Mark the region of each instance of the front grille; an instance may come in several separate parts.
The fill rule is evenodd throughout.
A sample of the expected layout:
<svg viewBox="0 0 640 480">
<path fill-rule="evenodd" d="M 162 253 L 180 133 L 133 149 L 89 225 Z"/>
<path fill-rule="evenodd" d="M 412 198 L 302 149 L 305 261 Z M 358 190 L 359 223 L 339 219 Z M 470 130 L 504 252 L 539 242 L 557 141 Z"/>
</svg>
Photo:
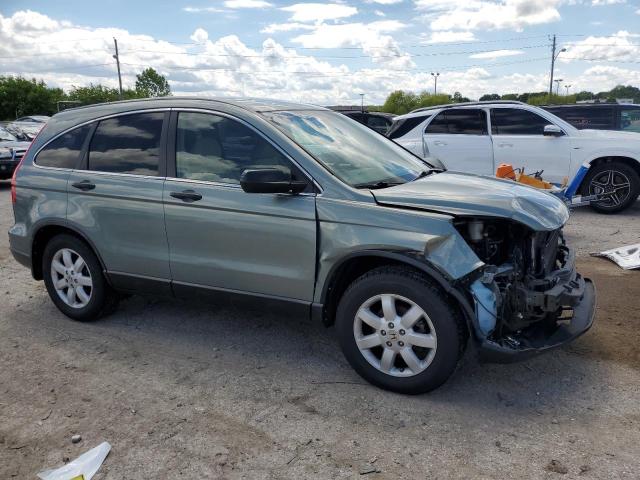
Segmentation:
<svg viewBox="0 0 640 480">
<path fill-rule="evenodd" d="M 557 269 L 558 248 L 562 240 L 562 233 L 561 228 L 550 232 L 537 232 L 532 235 L 530 241 L 530 254 L 531 266 L 535 276 L 545 276 Z"/>
</svg>

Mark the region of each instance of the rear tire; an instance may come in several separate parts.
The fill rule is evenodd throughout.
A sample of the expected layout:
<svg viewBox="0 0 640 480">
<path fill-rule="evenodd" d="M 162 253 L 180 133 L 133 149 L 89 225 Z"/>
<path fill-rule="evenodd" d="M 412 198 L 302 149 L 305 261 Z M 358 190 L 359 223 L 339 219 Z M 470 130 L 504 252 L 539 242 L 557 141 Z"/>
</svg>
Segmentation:
<svg viewBox="0 0 640 480">
<path fill-rule="evenodd" d="M 453 373 L 464 351 L 467 337 L 466 327 L 457 309 L 449 303 L 444 293 L 426 276 L 417 271 L 404 267 L 389 266 L 377 268 L 355 280 L 345 292 L 338 305 L 336 321 L 340 344 L 345 356 L 353 368 L 367 381 L 381 388 L 404 394 L 418 394 L 430 391 L 442 385 Z"/>
<path fill-rule="evenodd" d="M 591 207 L 598 212 L 608 214 L 617 213 L 627 208 L 636 201 L 640 192 L 640 178 L 635 170 L 630 166 L 620 162 L 613 161 L 601 163 L 589 169 L 583 185 L 582 191 L 583 195 L 603 195 L 604 197 L 602 201 L 592 203 Z"/>
<path fill-rule="evenodd" d="M 54 237 L 48 242 L 44 250 L 42 270 L 45 284 L 50 297 L 58 309 L 67 316 L 78 321 L 92 321 L 110 313 L 116 308 L 118 301 L 118 296 L 108 284 L 103 274 L 101 265 L 97 257 L 90 247 L 83 241 L 71 235 L 62 234 Z"/>
</svg>

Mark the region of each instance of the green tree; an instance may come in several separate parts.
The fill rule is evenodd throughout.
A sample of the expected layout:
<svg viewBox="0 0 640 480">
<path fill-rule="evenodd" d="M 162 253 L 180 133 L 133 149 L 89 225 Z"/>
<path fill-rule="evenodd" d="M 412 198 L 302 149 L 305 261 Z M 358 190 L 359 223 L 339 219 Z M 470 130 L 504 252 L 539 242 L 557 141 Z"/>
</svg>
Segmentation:
<svg viewBox="0 0 640 480">
<path fill-rule="evenodd" d="M 78 101 L 83 105 L 89 105 L 99 103 L 111 102 L 120 100 L 119 89 L 109 87 L 99 84 L 89 84 L 89 86 L 81 87 L 74 86 L 67 96 L 67 100 Z M 137 91 L 130 89 L 123 89 L 123 100 L 138 98 L 140 97 Z"/>
<path fill-rule="evenodd" d="M 500 100 L 501 98 L 499 94 L 494 94 L 486 94 L 482 95 L 479 99 L 479 101 L 493 101 Z"/>
<path fill-rule="evenodd" d="M 0 119 L 9 120 L 14 119 L 20 116 L 38 114 L 50 115 L 54 114 L 57 110 L 56 102 L 64 98 L 64 94 L 62 90 L 58 88 L 49 88 L 42 80 L 38 81 L 35 79 L 26 79 L 22 77 L 4 76 L 0 76 Z"/>
<path fill-rule="evenodd" d="M 470 99 L 466 97 L 463 97 L 461 93 L 456 91 L 451 99 L 453 103 L 457 103 L 470 102 Z"/>
<path fill-rule="evenodd" d="M 171 95 L 171 92 L 169 84 L 165 77 L 152 68 L 148 68 L 136 76 L 136 80 L 135 89 L 139 96 L 144 98 L 147 97 L 159 97 Z"/>
<path fill-rule="evenodd" d="M 416 108 L 417 108 L 418 100 L 416 95 L 410 92 L 398 90 L 389 94 L 382 107 L 382 112 L 392 113 L 400 115 L 408 112 Z"/>
</svg>

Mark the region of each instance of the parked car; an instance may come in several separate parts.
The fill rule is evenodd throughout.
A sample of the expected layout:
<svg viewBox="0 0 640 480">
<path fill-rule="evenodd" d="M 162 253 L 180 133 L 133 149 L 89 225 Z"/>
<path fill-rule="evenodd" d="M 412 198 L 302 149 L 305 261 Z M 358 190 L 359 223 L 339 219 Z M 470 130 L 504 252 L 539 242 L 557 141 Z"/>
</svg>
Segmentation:
<svg viewBox="0 0 640 480">
<path fill-rule="evenodd" d="M 606 103 L 600 104 L 583 104 L 561 105 L 543 106 L 542 108 L 550 112 L 566 121 L 578 129 L 586 129 L 619 130 L 640 133 L 640 105 L 628 104 Z"/>
<path fill-rule="evenodd" d="M 506 181 L 438 170 L 380 135 L 338 113 L 316 106 L 266 101 L 167 97 L 85 107 L 56 114 L 41 132 L 13 177 L 12 194 L 15 223 L 9 230 L 10 248 L 17 261 L 30 268 L 35 279 L 43 279 L 53 303 L 68 317 L 84 322 L 113 311 L 120 291 L 182 297 L 235 298 L 244 304 L 254 301 L 261 311 L 270 312 L 279 307 L 336 325 L 342 350 L 357 372 L 375 385 L 398 392 L 419 393 L 438 387 L 452 374 L 470 338 L 488 360 L 507 361 L 526 357 L 569 342 L 587 330 L 593 322 L 595 295 L 593 284 L 576 272 L 573 254 L 561 235 L 569 211 L 559 199 L 532 188 Z M 251 330 L 250 322 L 237 328 Z"/>
<path fill-rule="evenodd" d="M 506 163 L 525 168 L 528 172 L 543 171 L 545 180 L 561 185 L 567 178 L 570 182 L 583 164 L 591 166 L 580 188 L 580 194 L 599 195 L 601 199 L 591 206 L 601 213 L 615 213 L 623 210 L 635 202 L 640 192 L 640 134 L 631 132 L 610 132 L 591 130 L 579 130 L 553 114 L 540 108 L 517 102 L 475 102 L 422 109 L 395 118 L 388 137 L 421 157 L 431 156 L 438 157 L 448 169 L 493 176 L 498 165 Z"/>
<path fill-rule="evenodd" d="M 392 124 L 395 115 L 381 112 L 372 112 L 350 111 L 341 111 L 341 113 L 367 126 L 377 132 L 385 135 Z"/>
<path fill-rule="evenodd" d="M 7 130 L 20 140 L 25 141 L 32 141 L 49 119 L 51 117 L 45 116 L 37 115 L 35 116 L 27 116 L 21 117 L 10 123 L 6 127 Z"/>
<path fill-rule="evenodd" d="M 17 138 L 7 131 L 4 127 L 0 126 L 0 180 L 10 179 L 16 167 L 29 147 L 30 142 L 20 142 Z"/>
</svg>

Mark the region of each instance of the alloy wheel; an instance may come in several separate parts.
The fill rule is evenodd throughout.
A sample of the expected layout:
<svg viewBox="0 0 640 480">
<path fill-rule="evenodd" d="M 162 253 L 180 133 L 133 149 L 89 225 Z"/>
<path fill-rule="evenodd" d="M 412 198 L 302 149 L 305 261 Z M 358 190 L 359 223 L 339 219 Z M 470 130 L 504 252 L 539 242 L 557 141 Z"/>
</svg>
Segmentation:
<svg viewBox="0 0 640 480">
<path fill-rule="evenodd" d="M 419 374 L 428 368 L 436 354 L 437 340 L 435 329 L 429 317 L 423 309 L 414 302 L 404 297 L 393 294 L 380 294 L 366 300 L 357 311 L 354 320 L 353 332 L 357 346 L 364 358 L 376 369 L 388 375 L 399 377 L 409 377 Z"/>
<path fill-rule="evenodd" d="M 64 248 L 57 251 L 54 255 L 51 264 L 51 277 L 54 288 L 57 294 L 64 303 L 70 307 L 79 309 L 85 307 L 91 299 L 93 288 L 93 283 L 90 271 L 85 261 L 78 253 L 68 248 Z"/>
<path fill-rule="evenodd" d="M 622 171 L 610 169 L 612 170 L 604 170 L 595 175 L 589 184 L 589 195 L 598 195 L 601 199 L 596 202 L 603 207 L 616 207 L 624 203 L 629 195 L 631 190 L 631 181 Z"/>
</svg>

